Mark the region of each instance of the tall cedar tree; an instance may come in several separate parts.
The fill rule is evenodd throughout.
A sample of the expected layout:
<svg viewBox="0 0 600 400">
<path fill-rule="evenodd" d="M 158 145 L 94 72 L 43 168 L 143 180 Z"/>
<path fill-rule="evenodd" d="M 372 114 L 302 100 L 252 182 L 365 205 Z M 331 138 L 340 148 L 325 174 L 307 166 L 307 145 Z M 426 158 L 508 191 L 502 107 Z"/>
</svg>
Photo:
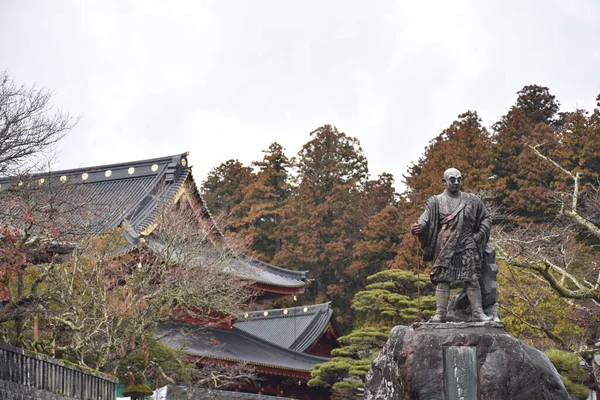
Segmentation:
<svg viewBox="0 0 600 400">
<path fill-rule="evenodd" d="M 383 270 L 390 268 L 391 264 L 401 250 L 402 242 L 402 234 L 404 222 L 402 211 L 398 205 L 393 204 L 386 207 L 378 213 L 370 218 L 365 226 L 362 230 L 362 239 L 354 245 L 353 261 L 347 268 L 347 273 L 352 276 L 365 286 L 367 277 Z"/>
<path fill-rule="evenodd" d="M 359 289 L 363 290 L 367 282 L 367 276 L 390 269 L 400 269 L 416 273 L 420 272 L 423 276 L 427 276 L 418 255 L 419 245 L 414 236 L 409 233 L 409 227 L 414 221 L 414 207 L 406 201 L 396 202 L 388 205 L 376 214 L 370 217 L 365 227 L 361 230 L 362 238 L 354 247 L 354 259 L 347 269 L 348 274 L 355 277 L 358 284 Z"/>
<path fill-rule="evenodd" d="M 203 183 L 201 189 L 203 197 L 208 207 L 212 214 L 222 216 L 226 222 L 234 221 L 242 215 L 235 215 L 243 199 L 245 188 L 257 179 L 251 167 L 244 166 L 240 161 L 231 159 L 212 169 Z M 229 230 L 232 228 L 228 225 L 223 228 Z"/>
<path fill-rule="evenodd" d="M 410 201 L 415 204 L 422 205 L 431 195 L 440 193 L 443 188 L 441 181 L 442 174 L 447 169 L 453 167 L 462 171 L 464 184 L 463 191 L 473 192 L 483 189 L 489 188 L 488 180 L 491 174 L 492 146 L 490 134 L 481 124 L 481 119 L 475 111 L 469 111 L 463 114 L 438 136 L 432 140 L 425 150 L 424 156 L 419 159 L 418 163 L 411 166 L 408 171 L 408 175 L 404 176 Z"/>
<path fill-rule="evenodd" d="M 235 213 L 243 216 L 236 221 L 232 221 L 231 225 L 236 232 L 245 239 L 250 241 L 251 254 L 264 261 L 271 262 L 281 248 L 281 241 L 279 229 L 283 216 L 283 208 L 292 192 L 292 188 L 289 182 L 290 159 L 285 155 L 283 146 L 275 142 L 270 145 L 268 150 L 264 151 L 265 155 L 262 161 L 254 162 L 254 166 L 259 168 L 255 181 L 243 189 L 243 199 L 238 206 L 240 210 Z"/>
<path fill-rule="evenodd" d="M 308 290 L 311 301 L 321 301 L 330 299 L 340 322 L 347 327 L 350 323 L 349 306 L 353 293 L 346 288 L 349 279 L 345 268 L 352 263 L 353 246 L 361 239 L 361 230 L 370 215 L 375 214 L 370 209 L 365 190 L 369 186 L 367 161 L 357 139 L 348 136 L 329 125 L 325 125 L 311 132 L 312 140 L 305 144 L 299 153 L 296 163 L 298 184 L 296 196 L 291 197 L 285 211 L 285 221 L 281 228 L 283 241 L 281 251 L 275 258 L 276 263 L 289 267 L 300 269 L 309 269 L 314 282 Z"/>
<path fill-rule="evenodd" d="M 493 166 L 494 188 L 500 197 L 500 204 L 506 209 L 517 215 L 522 219 L 540 218 L 555 210 L 549 210 L 549 189 L 552 184 L 553 172 L 544 166 L 539 161 L 530 151 L 525 151 L 526 144 L 542 144 L 551 150 L 556 146 L 557 138 L 555 126 L 561 122 L 557 119 L 559 103 L 546 87 L 535 85 L 528 85 L 518 92 L 518 97 L 515 105 L 493 125 L 494 135 L 494 157 Z"/>
</svg>

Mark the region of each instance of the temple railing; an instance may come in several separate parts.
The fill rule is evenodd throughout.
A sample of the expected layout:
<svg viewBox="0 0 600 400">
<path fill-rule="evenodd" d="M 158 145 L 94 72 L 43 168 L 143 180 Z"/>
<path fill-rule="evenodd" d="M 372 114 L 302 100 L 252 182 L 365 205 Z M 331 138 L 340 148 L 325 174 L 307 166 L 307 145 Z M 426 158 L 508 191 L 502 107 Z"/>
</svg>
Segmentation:
<svg viewBox="0 0 600 400">
<path fill-rule="evenodd" d="M 91 371 L 85 372 L 61 361 L 37 354 L 31 353 L 23 349 L 12 347 L 0 341 L 0 380 L 2 380 L 56 394 L 65 397 L 86 400 L 116 400 L 116 393 L 117 379 L 107 375 Z"/>
</svg>

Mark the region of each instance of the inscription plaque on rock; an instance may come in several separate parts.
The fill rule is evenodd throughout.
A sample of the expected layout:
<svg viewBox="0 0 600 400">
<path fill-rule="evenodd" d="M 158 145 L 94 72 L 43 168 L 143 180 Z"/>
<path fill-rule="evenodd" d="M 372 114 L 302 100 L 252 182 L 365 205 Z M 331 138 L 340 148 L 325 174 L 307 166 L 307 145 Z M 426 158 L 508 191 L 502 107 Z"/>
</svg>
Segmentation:
<svg viewBox="0 0 600 400">
<path fill-rule="evenodd" d="M 448 346 L 444 348 L 444 363 L 445 395 L 445 400 L 473 400 L 478 399 L 478 377 L 476 351 L 476 347 L 466 346 Z"/>
</svg>

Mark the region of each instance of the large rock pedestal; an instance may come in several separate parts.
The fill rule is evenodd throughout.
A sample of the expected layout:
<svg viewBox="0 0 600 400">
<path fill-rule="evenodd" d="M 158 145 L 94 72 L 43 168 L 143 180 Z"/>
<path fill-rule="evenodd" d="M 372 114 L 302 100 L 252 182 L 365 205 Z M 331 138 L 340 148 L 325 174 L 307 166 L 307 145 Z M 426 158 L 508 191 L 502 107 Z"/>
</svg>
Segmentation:
<svg viewBox="0 0 600 400">
<path fill-rule="evenodd" d="M 392 329 L 390 337 L 379 356 L 373 361 L 372 368 L 366 377 L 365 400 L 430 400 L 445 399 L 444 364 L 444 348 L 448 346 L 471 346 L 476 353 L 476 377 L 473 377 L 479 392 L 478 399 L 493 400 L 505 399 L 516 400 L 566 400 L 570 398 L 556 370 L 547 357 L 540 351 L 507 334 L 499 322 L 479 322 L 477 323 L 451 323 L 441 324 L 425 323 L 415 327 L 397 326 Z"/>
</svg>

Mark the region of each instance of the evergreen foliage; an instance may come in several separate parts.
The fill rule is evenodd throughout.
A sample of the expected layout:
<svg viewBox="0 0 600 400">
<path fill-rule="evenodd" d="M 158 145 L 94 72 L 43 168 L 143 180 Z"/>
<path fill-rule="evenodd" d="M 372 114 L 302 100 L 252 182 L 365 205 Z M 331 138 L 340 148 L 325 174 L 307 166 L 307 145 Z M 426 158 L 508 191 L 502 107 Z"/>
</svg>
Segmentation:
<svg viewBox="0 0 600 400">
<path fill-rule="evenodd" d="M 210 171 L 206 180 L 202 183 L 201 190 L 207 206 L 214 215 L 223 215 L 231 218 L 231 214 L 242 201 L 245 188 L 256 180 L 251 167 L 245 166 L 237 160 L 228 160 Z"/>
<path fill-rule="evenodd" d="M 289 180 L 289 171 L 291 167 L 291 160 L 285 155 L 283 146 L 275 142 L 270 145 L 268 150 L 263 151 L 265 154 L 262 161 L 252 163 L 258 170 L 255 180 L 250 184 L 243 188 L 243 197 L 240 204 L 236 206 L 238 219 L 232 219 L 230 225 L 241 236 L 251 242 L 251 251 L 253 255 L 264 261 L 271 262 L 275 256 L 281 251 L 280 227 L 283 219 L 283 213 L 289 198 L 294 192 Z"/>
<path fill-rule="evenodd" d="M 342 391 L 363 386 L 364 380 L 374 358 L 379 352 L 388 338 L 391 327 L 398 324 L 409 324 L 417 321 L 418 310 L 417 282 L 421 283 L 421 300 L 422 318 L 427 319 L 434 314 L 435 307 L 434 288 L 426 276 L 417 277 L 414 273 L 397 269 L 391 269 L 379 272 L 367 278 L 370 283 L 365 290 L 358 292 L 354 297 L 352 306 L 356 311 L 357 317 L 356 328 L 350 333 L 337 339 L 345 346 L 332 351 L 333 358 L 328 362 L 315 366 L 311 372 L 313 379 L 309 381 L 309 386 L 319 386 L 330 387 L 336 391 Z"/>
<path fill-rule="evenodd" d="M 366 281 L 370 283 L 365 290 L 357 293 L 353 299 L 352 307 L 372 323 L 385 322 L 391 326 L 399 324 L 405 325 L 417 321 L 418 310 L 417 287 L 417 281 L 421 288 L 421 305 L 423 318 L 427 319 L 432 316 L 435 306 L 434 287 L 429 280 L 428 276 L 421 274 L 420 279 L 412 272 L 396 269 L 382 271 L 368 277 Z"/>
<path fill-rule="evenodd" d="M 357 139 L 348 136 L 328 124 L 312 132 L 310 141 L 304 145 L 295 161 L 297 186 L 284 211 L 284 221 L 281 226 L 282 246 L 274 261 L 278 264 L 297 269 L 309 269 L 314 282 L 308 289 L 306 298 L 316 302 L 330 300 L 342 327 L 347 328 L 351 326 L 350 300 L 356 291 L 354 279 L 345 271 L 353 260 L 354 245 L 362 238 L 362 230 L 369 218 L 391 201 L 394 193 L 389 174 L 382 175 L 378 180 L 369 181 L 367 160 Z"/>
<path fill-rule="evenodd" d="M 440 192 L 442 175 L 445 170 L 451 167 L 457 168 L 462 172 L 464 184 L 463 191 L 472 192 L 489 187 L 488 182 L 491 175 L 492 163 L 492 140 L 489 133 L 482 125 L 481 120 L 476 112 L 469 111 L 458 116 L 458 120 L 454 121 L 449 127 L 431 141 L 425 150 L 424 154 L 417 163 L 412 165 L 404 178 L 410 200 L 416 204 L 421 205 L 431 196 Z"/>
<path fill-rule="evenodd" d="M 554 213 L 555 209 L 551 207 L 548 196 L 554 175 L 551 170 L 542 165 L 539 159 L 527 149 L 526 144 L 532 144 L 543 143 L 546 148 L 554 148 L 557 143 L 557 138 L 555 125 L 559 104 L 548 88 L 536 85 L 528 85 L 518 92 L 518 97 L 515 105 L 493 125 L 494 133 L 494 143 L 493 174 L 495 183 L 494 188 L 501 201 L 501 205 L 521 218 L 532 219 L 538 219 L 548 214 Z"/>
<path fill-rule="evenodd" d="M 587 399 L 589 395 L 589 389 L 576 381 L 580 382 L 585 379 L 585 372 L 581 366 L 579 358 L 576 354 L 555 349 L 552 349 L 545 352 L 548 357 L 560 374 L 563 382 L 569 393 L 576 399 Z"/>
</svg>

